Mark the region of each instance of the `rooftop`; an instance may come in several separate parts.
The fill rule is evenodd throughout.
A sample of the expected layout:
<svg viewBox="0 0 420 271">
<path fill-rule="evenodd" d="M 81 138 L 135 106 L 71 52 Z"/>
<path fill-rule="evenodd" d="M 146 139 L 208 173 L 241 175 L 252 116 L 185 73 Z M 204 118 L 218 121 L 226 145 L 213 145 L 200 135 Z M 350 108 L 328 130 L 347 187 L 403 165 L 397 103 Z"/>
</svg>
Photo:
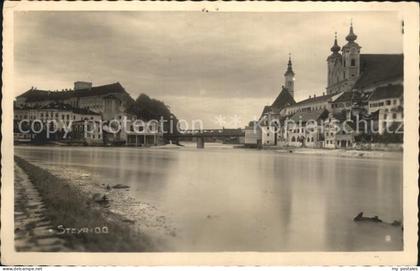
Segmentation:
<svg viewBox="0 0 420 271">
<path fill-rule="evenodd" d="M 344 112 L 334 112 L 336 113 L 332 113 L 332 117 L 337 120 L 342 121 L 346 120 L 347 119 L 346 117 L 346 113 Z"/>
<path fill-rule="evenodd" d="M 389 86 L 380 87 L 375 89 L 372 94 L 369 98 L 369 101 L 373 101 L 385 99 L 390 98 L 398 98 L 402 96 L 403 94 L 403 86 L 401 85 L 387 85 Z"/>
<path fill-rule="evenodd" d="M 88 109 L 82 108 L 76 108 L 71 106 L 71 105 L 60 103 L 50 103 L 50 104 L 42 106 L 31 106 L 33 107 L 27 106 L 19 107 L 15 107 L 14 110 L 52 110 L 65 111 L 72 112 L 77 114 L 92 115 L 101 115 Z"/>
<path fill-rule="evenodd" d="M 271 107 L 279 109 L 281 109 L 287 106 L 292 105 L 296 103 L 294 99 L 286 88 L 282 87 L 282 89 L 280 93 L 275 100 L 271 106 Z"/>
<path fill-rule="evenodd" d="M 298 112 L 292 115 L 289 119 L 295 122 L 296 123 L 300 121 L 304 122 L 311 121 L 317 121 L 321 119 L 326 119 L 328 116 L 329 112 L 325 109 L 320 109 L 322 110 L 318 110 L 306 112 Z"/>
<path fill-rule="evenodd" d="M 337 93 L 332 93 L 334 94 L 330 94 L 319 96 L 313 97 L 303 100 L 299 102 L 295 103 L 295 105 L 302 105 L 306 104 L 322 102 L 326 102 L 330 100 L 335 95 L 337 95 Z"/>
<path fill-rule="evenodd" d="M 261 114 L 260 119 L 266 114 L 271 111 L 271 106 L 267 106 L 269 105 L 265 106 L 262 113 Z"/>
<path fill-rule="evenodd" d="M 122 86 L 119 82 L 103 85 L 85 89 L 71 90 L 54 91 L 48 90 L 39 90 L 33 88 L 16 97 L 19 98 L 26 98 L 26 102 L 31 102 L 47 100 L 59 100 L 68 99 L 74 97 L 82 97 L 102 95 L 106 94 L 115 93 L 126 93 L 125 89 Z"/>
<path fill-rule="evenodd" d="M 338 103 L 339 102 L 344 102 L 351 101 L 353 96 L 353 92 L 349 91 L 347 92 L 343 92 L 334 102 Z"/>
<path fill-rule="evenodd" d="M 359 89 L 366 88 L 379 82 L 391 80 L 401 78 L 403 78 L 403 54 L 360 54 L 360 75 L 359 79 L 355 82 L 354 88 Z"/>
</svg>

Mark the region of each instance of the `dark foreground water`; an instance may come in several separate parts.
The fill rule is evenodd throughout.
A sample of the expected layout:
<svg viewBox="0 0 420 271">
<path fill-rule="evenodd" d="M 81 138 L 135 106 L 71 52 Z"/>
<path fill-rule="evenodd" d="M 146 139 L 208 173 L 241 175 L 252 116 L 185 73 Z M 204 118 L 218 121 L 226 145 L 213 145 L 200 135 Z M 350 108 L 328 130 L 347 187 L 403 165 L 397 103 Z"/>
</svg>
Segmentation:
<svg viewBox="0 0 420 271">
<path fill-rule="evenodd" d="M 256 150 L 234 149 L 207 144 L 205 149 L 196 149 L 192 146 L 181 149 L 101 148 L 95 147 L 15 147 L 15 154 L 38 164 L 55 165 L 95 173 L 94 183 L 129 184 L 131 196 L 153 204 L 163 213 L 176 229 L 176 235 L 168 237 L 166 241 L 173 251 L 201 252 L 206 251 L 350 251 L 373 250 L 402 250 L 402 228 L 379 223 L 355 223 L 352 218 L 362 211 L 368 216 L 377 216 L 387 222 L 402 220 L 402 157 L 398 153 L 396 159 L 375 159 L 349 158 L 321 155 L 290 154 Z"/>
</svg>

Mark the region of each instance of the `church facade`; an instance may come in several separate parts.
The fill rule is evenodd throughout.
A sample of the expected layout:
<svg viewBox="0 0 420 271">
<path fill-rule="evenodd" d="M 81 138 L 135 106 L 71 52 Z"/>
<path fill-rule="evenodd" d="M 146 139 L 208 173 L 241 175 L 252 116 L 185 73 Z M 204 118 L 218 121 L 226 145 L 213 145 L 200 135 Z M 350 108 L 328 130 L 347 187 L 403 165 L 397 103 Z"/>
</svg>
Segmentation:
<svg viewBox="0 0 420 271">
<path fill-rule="evenodd" d="M 375 88 L 391 84 L 403 84 L 403 54 L 361 54 L 361 46 L 356 42 L 357 36 L 354 32 L 353 26 L 351 23 L 349 33 L 346 37 L 346 44 L 341 48 L 338 44 L 336 33 L 334 43 L 330 50 L 332 52 L 327 59 L 327 83 L 326 90 L 327 94 L 346 92 L 356 90 L 367 92 L 372 92 Z"/>
</svg>

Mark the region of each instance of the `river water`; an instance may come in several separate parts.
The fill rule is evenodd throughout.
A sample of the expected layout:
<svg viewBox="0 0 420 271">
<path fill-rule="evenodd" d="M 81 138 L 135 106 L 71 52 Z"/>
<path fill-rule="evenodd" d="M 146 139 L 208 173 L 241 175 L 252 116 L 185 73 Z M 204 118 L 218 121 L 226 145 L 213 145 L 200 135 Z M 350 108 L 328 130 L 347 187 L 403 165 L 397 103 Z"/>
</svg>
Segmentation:
<svg viewBox="0 0 420 271">
<path fill-rule="evenodd" d="M 164 237 L 172 251 L 206 252 L 213 251 L 335 251 L 398 250 L 403 249 L 401 228 L 381 223 L 353 223 L 353 217 L 363 210 L 366 216 L 378 215 L 384 221 L 402 220 L 402 155 L 396 154 L 396 159 L 381 159 L 351 158 L 326 155 L 297 154 L 232 148 L 223 145 L 207 144 L 205 149 L 196 149 L 193 145 L 179 149 L 148 148 L 52 147 L 15 147 L 15 154 L 37 164 L 64 166 L 71 169 L 94 173 L 96 177 L 89 181 L 100 183 L 125 184 L 130 186 L 128 193 L 135 198 L 150 203 L 162 212 L 176 230 L 176 235 Z"/>
</svg>

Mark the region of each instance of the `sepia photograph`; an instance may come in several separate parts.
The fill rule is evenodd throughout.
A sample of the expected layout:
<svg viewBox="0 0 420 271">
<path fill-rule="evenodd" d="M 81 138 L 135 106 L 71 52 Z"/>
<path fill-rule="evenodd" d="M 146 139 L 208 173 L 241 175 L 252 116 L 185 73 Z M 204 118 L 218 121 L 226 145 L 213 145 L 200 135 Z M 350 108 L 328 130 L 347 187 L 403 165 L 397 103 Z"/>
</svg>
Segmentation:
<svg viewBox="0 0 420 271">
<path fill-rule="evenodd" d="M 407 19 L 397 4 L 388 9 L 298 10 L 263 11 L 250 9 L 246 11 L 228 10 L 225 5 L 202 5 L 191 9 L 96 9 L 91 5 L 85 9 L 15 9 L 7 27 L 12 34 L 8 40 L 11 64 L 3 92 L 11 99 L 3 99 L 3 121 L 8 121 L 9 146 L 2 142 L 2 153 L 10 164 L 2 173 L 2 246 L 7 227 L 13 255 L 32 253 L 66 255 L 74 253 L 130 253 L 134 259 L 143 253 L 258 253 L 373 253 L 411 253 L 412 258 L 399 258 L 405 263 L 415 263 L 417 251 L 411 251 L 417 229 L 417 209 L 407 215 L 407 203 L 417 196 L 417 161 L 408 158 L 418 156 L 418 70 L 407 71 L 407 59 L 418 66 L 418 55 L 410 57 L 407 52 Z M 414 78 L 414 87 L 407 87 L 407 77 Z M 13 219 L 3 227 L 4 219 Z M 329 263 L 327 258 L 316 262 Z M 6 199 L 10 206 L 5 212 Z"/>
</svg>

